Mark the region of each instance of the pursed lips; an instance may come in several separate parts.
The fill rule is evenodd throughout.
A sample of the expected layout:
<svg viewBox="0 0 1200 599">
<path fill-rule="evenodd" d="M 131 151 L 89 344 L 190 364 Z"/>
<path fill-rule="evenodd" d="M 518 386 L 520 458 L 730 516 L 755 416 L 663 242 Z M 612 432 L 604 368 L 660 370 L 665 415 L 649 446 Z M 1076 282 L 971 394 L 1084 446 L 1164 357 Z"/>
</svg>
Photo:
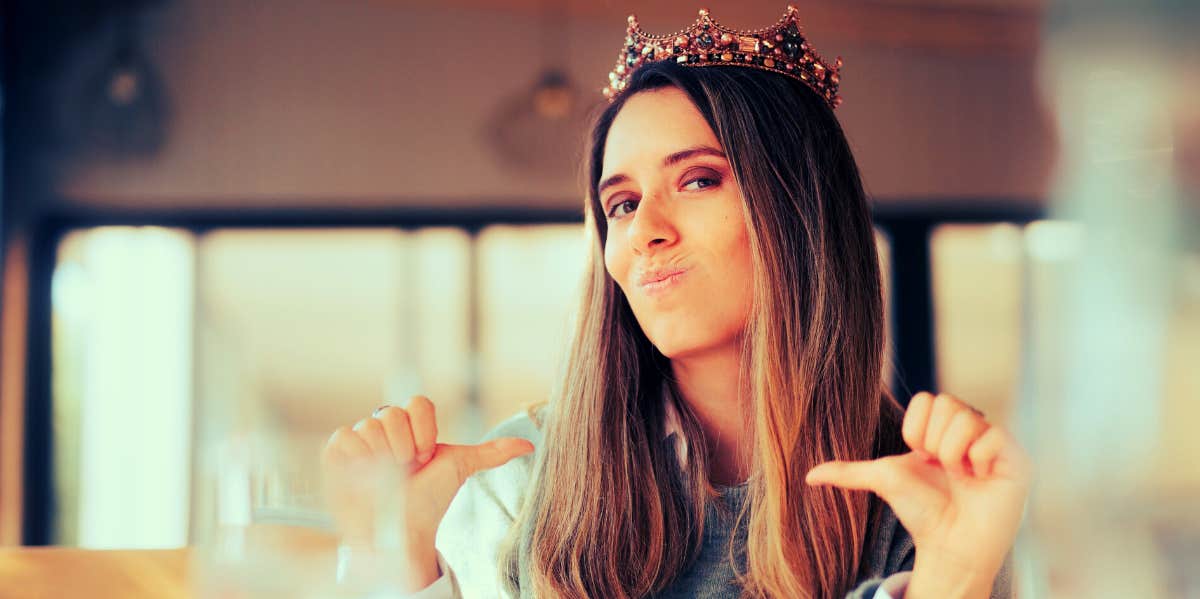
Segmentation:
<svg viewBox="0 0 1200 599">
<path fill-rule="evenodd" d="M 685 272 L 687 269 L 683 267 L 664 267 L 666 268 L 650 269 L 644 270 L 639 278 L 639 285 L 644 285 L 663 280 L 673 275 Z"/>
<path fill-rule="evenodd" d="M 664 291 L 677 283 L 689 269 L 680 267 L 664 268 L 644 271 L 639 280 L 639 285 L 645 293 L 652 295 Z"/>
</svg>

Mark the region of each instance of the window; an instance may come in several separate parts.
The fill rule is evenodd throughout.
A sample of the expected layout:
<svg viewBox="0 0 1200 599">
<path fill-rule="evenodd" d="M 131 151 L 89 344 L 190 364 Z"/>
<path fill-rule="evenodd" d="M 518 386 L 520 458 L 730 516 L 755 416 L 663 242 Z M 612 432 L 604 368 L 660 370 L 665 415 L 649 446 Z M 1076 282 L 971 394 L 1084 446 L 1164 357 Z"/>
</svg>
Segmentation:
<svg viewBox="0 0 1200 599">
<path fill-rule="evenodd" d="M 411 394 L 426 394 L 437 404 L 441 441 L 469 443 L 523 406 L 547 398 L 560 365 L 583 268 L 584 239 L 578 225 L 490 226 L 473 235 L 461 228 L 218 229 L 202 233 L 150 227 L 103 227 L 73 231 L 63 237 L 54 274 L 52 324 L 56 493 L 60 497 L 54 542 L 92 547 L 172 547 L 188 542 L 191 471 L 209 457 L 195 452 L 219 438 L 269 431 L 276 450 L 299 468 L 316 468 L 319 449 L 333 429 L 362 419 L 383 403 L 403 403 Z M 263 502 L 314 500 L 310 489 L 262 489 Z"/>
</svg>

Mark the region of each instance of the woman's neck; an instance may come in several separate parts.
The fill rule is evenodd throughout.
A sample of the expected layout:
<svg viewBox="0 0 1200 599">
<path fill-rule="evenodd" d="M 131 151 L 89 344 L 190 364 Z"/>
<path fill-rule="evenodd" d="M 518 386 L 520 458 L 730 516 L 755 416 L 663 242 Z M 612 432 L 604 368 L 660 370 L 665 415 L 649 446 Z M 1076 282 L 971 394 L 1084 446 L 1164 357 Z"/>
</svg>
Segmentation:
<svg viewBox="0 0 1200 599">
<path fill-rule="evenodd" d="M 743 411 L 745 391 L 739 388 L 739 349 L 735 344 L 727 348 L 672 359 L 672 371 L 684 400 L 698 417 L 709 452 L 709 478 L 714 484 L 727 485 L 741 484 L 749 475 L 749 456 L 743 452 L 743 441 L 746 436 Z"/>
</svg>

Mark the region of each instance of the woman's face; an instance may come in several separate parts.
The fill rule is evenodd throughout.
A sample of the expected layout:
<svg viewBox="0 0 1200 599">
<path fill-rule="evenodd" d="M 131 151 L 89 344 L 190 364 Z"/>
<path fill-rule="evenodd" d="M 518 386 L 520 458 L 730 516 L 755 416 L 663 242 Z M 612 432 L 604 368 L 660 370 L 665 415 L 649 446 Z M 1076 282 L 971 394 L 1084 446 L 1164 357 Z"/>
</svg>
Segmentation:
<svg viewBox="0 0 1200 599">
<path fill-rule="evenodd" d="M 598 193 L 608 224 L 604 263 L 610 275 L 622 289 L 644 333 L 667 358 L 679 358 L 727 348 L 736 343 L 747 323 L 752 297 L 752 264 L 743 209 L 743 198 L 715 134 L 684 92 L 672 86 L 638 93 L 628 99 L 612 123 L 606 142 Z"/>
</svg>

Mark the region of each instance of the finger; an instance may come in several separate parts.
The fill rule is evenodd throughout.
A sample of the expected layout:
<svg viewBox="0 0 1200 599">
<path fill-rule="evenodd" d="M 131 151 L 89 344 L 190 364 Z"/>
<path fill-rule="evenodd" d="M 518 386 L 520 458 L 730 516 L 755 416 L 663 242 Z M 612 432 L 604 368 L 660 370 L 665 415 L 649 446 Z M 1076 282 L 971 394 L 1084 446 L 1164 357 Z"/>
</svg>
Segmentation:
<svg viewBox="0 0 1200 599">
<path fill-rule="evenodd" d="M 968 457 L 977 478 L 986 478 L 992 475 L 996 459 L 1006 444 L 1007 440 L 1003 430 L 998 427 L 991 427 L 972 444 L 968 451 Z"/>
<path fill-rule="evenodd" d="M 425 396 L 418 395 L 411 398 L 406 407 L 410 419 L 414 451 L 418 464 L 426 464 L 432 457 L 436 448 L 438 431 L 436 421 L 436 413 L 434 404 Z"/>
<path fill-rule="evenodd" d="M 948 472 L 961 476 L 968 475 L 964 463 L 968 449 L 987 429 L 989 425 L 981 418 L 970 410 L 962 410 L 956 413 L 942 438 L 937 454 L 938 459 L 942 465 Z M 972 463 L 971 468 L 974 473 L 978 475 Z"/>
<path fill-rule="evenodd" d="M 527 440 L 518 438 L 500 438 L 482 444 L 462 446 L 445 446 L 454 448 L 453 455 L 456 462 L 460 486 L 468 478 L 479 471 L 497 467 L 506 463 L 516 457 L 530 453 L 535 450 L 533 444 Z"/>
<path fill-rule="evenodd" d="M 370 449 L 370 453 L 375 457 L 390 455 L 391 451 L 381 422 L 374 418 L 366 418 L 357 422 L 352 429 L 367 445 Z"/>
<path fill-rule="evenodd" d="M 327 462 L 364 457 L 370 454 L 370 447 L 349 427 L 343 426 L 334 431 L 327 442 L 322 456 Z"/>
<path fill-rule="evenodd" d="M 879 460 L 869 461 L 831 461 L 820 464 L 809 471 L 806 476 L 806 483 L 813 485 L 830 485 L 853 490 L 868 490 L 884 496 L 887 485 L 884 474 L 879 467 Z"/>
<path fill-rule="evenodd" d="M 923 441 L 923 449 L 931 454 L 936 455 L 943 435 L 952 418 L 961 408 L 959 402 L 948 394 L 939 394 L 934 399 L 930 416 Z"/>
<path fill-rule="evenodd" d="M 934 397 L 930 392 L 920 392 L 913 397 L 905 413 L 902 426 L 902 436 L 907 445 L 914 450 L 922 450 L 925 433 L 933 403 Z"/>
<path fill-rule="evenodd" d="M 1010 431 L 1001 427 L 992 427 L 997 429 L 996 435 L 1000 437 L 1000 449 L 992 463 L 991 476 L 1002 477 L 1027 485 L 1031 483 L 1034 471 L 1034 467 L 1031 458 Z"/>
<path fill-rule="evenodd" d="M 390 448 L 390 454 L 398 464 L 407 464 L 412 461 L 414 453 L 413 440 L 409 416 L 405 410 L 394 406 L 390 406 L 381 410 L 373 419 L 379 421 Z"/>
<path fill-rule="evenodd" d="M 919 472 L 919 458 L 912 453 L 862 462 L 827 462 L 812 469 L 805 478 L 809 484 L 828 484 L 847 489 L 872 491 L 887 503 L 901 522 L 910 533 L 928 530 L 935 525 L 939 514 L 945 509 L 947 498 L 938 487 L 927 482 L 930 474 Z"/>
</svg>

